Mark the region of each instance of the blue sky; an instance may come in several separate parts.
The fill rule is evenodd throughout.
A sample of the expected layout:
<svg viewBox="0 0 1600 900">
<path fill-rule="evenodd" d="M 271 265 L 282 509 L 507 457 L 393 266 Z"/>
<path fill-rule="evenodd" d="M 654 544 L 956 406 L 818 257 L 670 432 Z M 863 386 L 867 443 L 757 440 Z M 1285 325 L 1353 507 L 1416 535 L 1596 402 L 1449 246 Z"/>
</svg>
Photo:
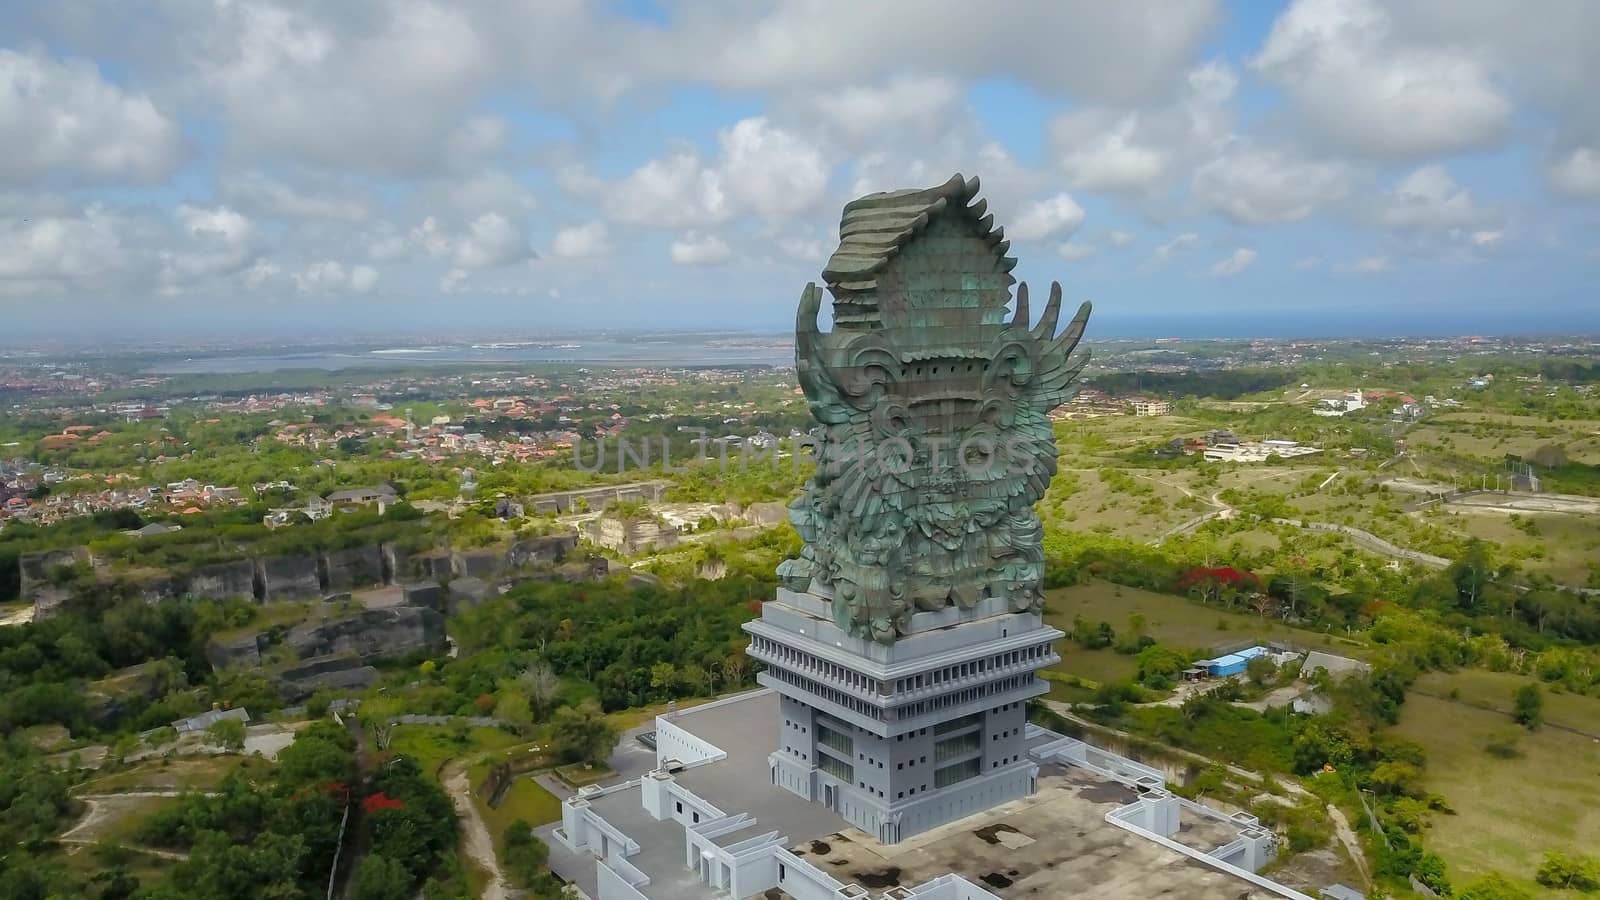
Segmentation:
<svg viewBox="0 0 1600 900">
<path fill-rule="evenodd" d="M 936 184 L 957 171 L 978 177 L 1029 283 L 1061 280 L 1070 299 L 1094 299 L 1101 334 L 1267 335 L 1600 331 L 1600 105 L 1591 86 L 1600 82 L 1600 3 L 1546 0 L 1535 17 L 1512 1 L 1460 0 L 990 4 L 982 16 L 959 0 L 617 2 L 450 3 L 408 0 L 321 5 L 160 0 L 140 16 L 109 0 L 37 0 L 0 10 L 0 142 L 16 150 L 0 160 L 0 317 L 15 335 L 484 330 L 524 333 L 600 327 L 786 329 L 799 293 L 833 248 L 840 205 L 863 192 Z"/>
</svg>

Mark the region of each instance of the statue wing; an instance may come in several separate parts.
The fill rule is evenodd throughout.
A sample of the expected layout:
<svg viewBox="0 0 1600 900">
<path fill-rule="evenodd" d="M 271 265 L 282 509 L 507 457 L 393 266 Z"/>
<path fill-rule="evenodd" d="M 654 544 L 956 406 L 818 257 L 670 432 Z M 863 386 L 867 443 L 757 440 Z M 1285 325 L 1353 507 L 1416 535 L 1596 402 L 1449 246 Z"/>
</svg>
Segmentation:
<svg viewBox="0 0 1600 900">
<path fill-rule="evenodd" d="M 1030 331 L 1030 338 L 1038 348 L 1036 374 L 1025 389 L 1027 405 L 1042 414 L 1065 402 L 1076 392 L 1074 383 L 1090 359 L 1090 352 L 1074 353 L 1082 337 L 1093 305 L 1084 301 L 1066 328 L 1059 335 L 1055 334 L 1059 317 L 1062 294 L 1060 282 L 1053 282 L 1049 299 L 1041 321 Z M 1016 314 L 1013 323 L 1026 329 L 1028 318 L 1027 293 L 1025 284 L 1018 288 Z"/>
<path fill-rule="evenodd" d="M 797 379 L 808 401 L 808 406 L 814 417 L 825 425 L 836 425 L 846 423 L 854 411 L 844 400 L 842 390 L 829 368 L 825 356 L 826 337 L 817 326 L 823 297 L 822 289 L 814 283 L 809 283 L 803 291 L 797 312 L 795 356 Z"/>
</svg>

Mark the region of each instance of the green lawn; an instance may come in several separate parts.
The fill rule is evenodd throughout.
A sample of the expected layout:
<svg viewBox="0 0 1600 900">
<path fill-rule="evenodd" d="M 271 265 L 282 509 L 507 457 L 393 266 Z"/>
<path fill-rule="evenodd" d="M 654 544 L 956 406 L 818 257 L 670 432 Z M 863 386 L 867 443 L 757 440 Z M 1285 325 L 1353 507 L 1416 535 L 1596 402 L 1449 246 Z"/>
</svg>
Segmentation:
<svg viewBox="0 0 1600 900">
<path fill-rule="evenodd" d="M 454 758 L 506 749 L 526 742 L 525 740 L 502 730 L 490 727 L 477 727 L 466 729 L 464 740 L 457 740 L 458 730 L 450 726 L 416 725 L 400 725 L 394 727 L 389 750 L 397 754 L 403 754 L 416 759 L 425 772 L 436 775 L 440 767 L 447 761 Z"/>
<path fill-rule="evenodd" d="M 507 826 L 520 819 L 535 827 L 557 821 L 561 818 L 561 800 L 537 783 L 533 776 L 515 778 L 500 805 L 493 809 L 479 805 L 487 826 L 498 845 Z"/>
<path fill-rule="evenodd" d="M 1535 680 L 1528 676 L 1477 669 L 1463 669 L 1453 672 L 1430 672 L 1421 677 L 1414 686 L 1416 690 L 1443 698 L 1450 698 L 1451 692 L 1467 704 L 1492 707 L 1510 717 L 1513 707 L 1513 694 L 1520 687 Z M 1544 716 L 1546 722 L 1600 735 L 1600 698 L 1566 692 L 1554 693 L 1547 688 L 1544 692 Z"/>
<path fill-rule="evenodd" d="M 1437 814 L 1425 843 L 1446 860 L 1453 883 L 1462 886 L 1490 871 L 1499 871 L 1538 896 L 1554 898 L 1563 894 L 1540 889 L 1531 878 L 1544 852 L 1591 853 L 1600 842 L 1600 742 L 1550 728 L 1528 733 L 1502 714 L 1412 692 L 1403 706 L 1398 733 L 1421 743 L 1427 752 L 1426 779 L 1427 788 L 1444 796 L 1456 814 Z M 1515 738 L 1520 757 L 1505 760 L 1485 751 L 1487 743 Z M 1488 679 L 1464 678 L 1462 694 L 1488 683 Z"/>
<path fill-rule="evenodd" d="M 1275 620 L 1209 607 L 1184 597 L 1141 590 L 1102 582 L 1095 582 L 1046 592 L 1046 622 L 1070 633 L 1074 618 L 1080 615 L 1090 623 L 1109 622 L 1121 638 L 1129 629 L 1129 617 L 1137 613 L 1145 618 L 1145 633 L 1161 643 L 1185 649 L 1211 651 L 1215 648 L 1251 641 L 1277 640 L 1347 656 L 1363 657 L 1369 652 L 1362 646 L 1350 644 L 1317 632 L 1296 629 Z M 1066 639 L 1056 645 L 1063 661 L 1054 668 L 1099 682 L 1133 677 L 1136 670 L 1135 658 L 1108 649 L 1089 651 Z"/>
</svg>

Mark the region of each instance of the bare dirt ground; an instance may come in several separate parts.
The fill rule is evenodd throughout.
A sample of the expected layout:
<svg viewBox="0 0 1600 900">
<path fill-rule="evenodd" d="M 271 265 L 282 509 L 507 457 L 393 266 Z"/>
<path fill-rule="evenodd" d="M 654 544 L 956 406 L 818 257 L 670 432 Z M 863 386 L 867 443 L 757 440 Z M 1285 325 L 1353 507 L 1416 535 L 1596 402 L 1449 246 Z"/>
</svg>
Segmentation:
<svg viewBox="0 0 1600 900">
<path fill-rule="evenodd" d="M 1581 515 L 1600 515 L 1600 499 L 1575 495 L 1541 494 L 1500 495 L 1499 494 L 1474 495 L 1451 501 L 1450 506 L 1467 511 L 1542 512 Z"/>
<path fill-rule="evenodd" d="M 465 770 L 452 763 L 446 766 L 443 779 L 443 784 L 452 801 L 463 827 L 465 853 L 491 876 L 480 900 L 507 900 L 510 896 L 504 874 L 499 865 L 492 838 L 472 799 L 472 790 L 469 776 Z"/>
<path fill-rule="evenodd" d="M 164 799 L 182 796 L 182 791 L 148 791 L 106 795 L 84 795 L 77 798 L 85 803 L 87 808 L 83 818 L 56 839 L 63 844 L 95 844 L 108 836 L 122 820 L 138 815 L 149 808 L 151 799 Z M 135 845 L 124 845 L 127 849 L 161 858 L 180 861 L 188 858 L 186 854 Z"/>
</svg>

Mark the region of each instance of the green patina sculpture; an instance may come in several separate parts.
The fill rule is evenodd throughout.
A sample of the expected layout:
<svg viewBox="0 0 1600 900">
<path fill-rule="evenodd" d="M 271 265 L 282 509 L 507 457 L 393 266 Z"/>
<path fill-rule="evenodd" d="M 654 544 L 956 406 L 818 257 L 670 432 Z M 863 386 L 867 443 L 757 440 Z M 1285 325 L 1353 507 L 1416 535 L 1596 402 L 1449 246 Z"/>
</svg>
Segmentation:
<svg viewBox="0 0 1600 900">
<path fill-rule="evenodd" d="M 823 291 L 810 283 L 802 294 L 797 318 L 795 366 L 815 420 L 817 470 L 789 514 L 805 544 L 798 558 L 786 560 L 777 571 L 786 588 L 831 598 L 839 626 L 887 644 L 906 631 L 914 611 L 974 607 L 987 597 L 1004 598 L 1013 611 L 1042 609 L 1042 524 L 1033 509 L 1056 470 L 1057 450 L 1047 413 L 1070 397 L 1088 354 L 1073 355 L 1091 310 L 1085 302 L 1064 332 L 1056 334 L 1062 289 L 1054 282 L 1043 318 L 1030 330 L 1026 284 L 1017 289 L 1015 316 L 1006 321 L 1016 260 L 1005 255 L 1009 245 L 976 195 L 979 181 L 958 175 L 938 187 L 868 195 L 845 205 L 838 248 L 822 273 L 833 299 L 833 331 L 817 328 Z"/>
</svg>

